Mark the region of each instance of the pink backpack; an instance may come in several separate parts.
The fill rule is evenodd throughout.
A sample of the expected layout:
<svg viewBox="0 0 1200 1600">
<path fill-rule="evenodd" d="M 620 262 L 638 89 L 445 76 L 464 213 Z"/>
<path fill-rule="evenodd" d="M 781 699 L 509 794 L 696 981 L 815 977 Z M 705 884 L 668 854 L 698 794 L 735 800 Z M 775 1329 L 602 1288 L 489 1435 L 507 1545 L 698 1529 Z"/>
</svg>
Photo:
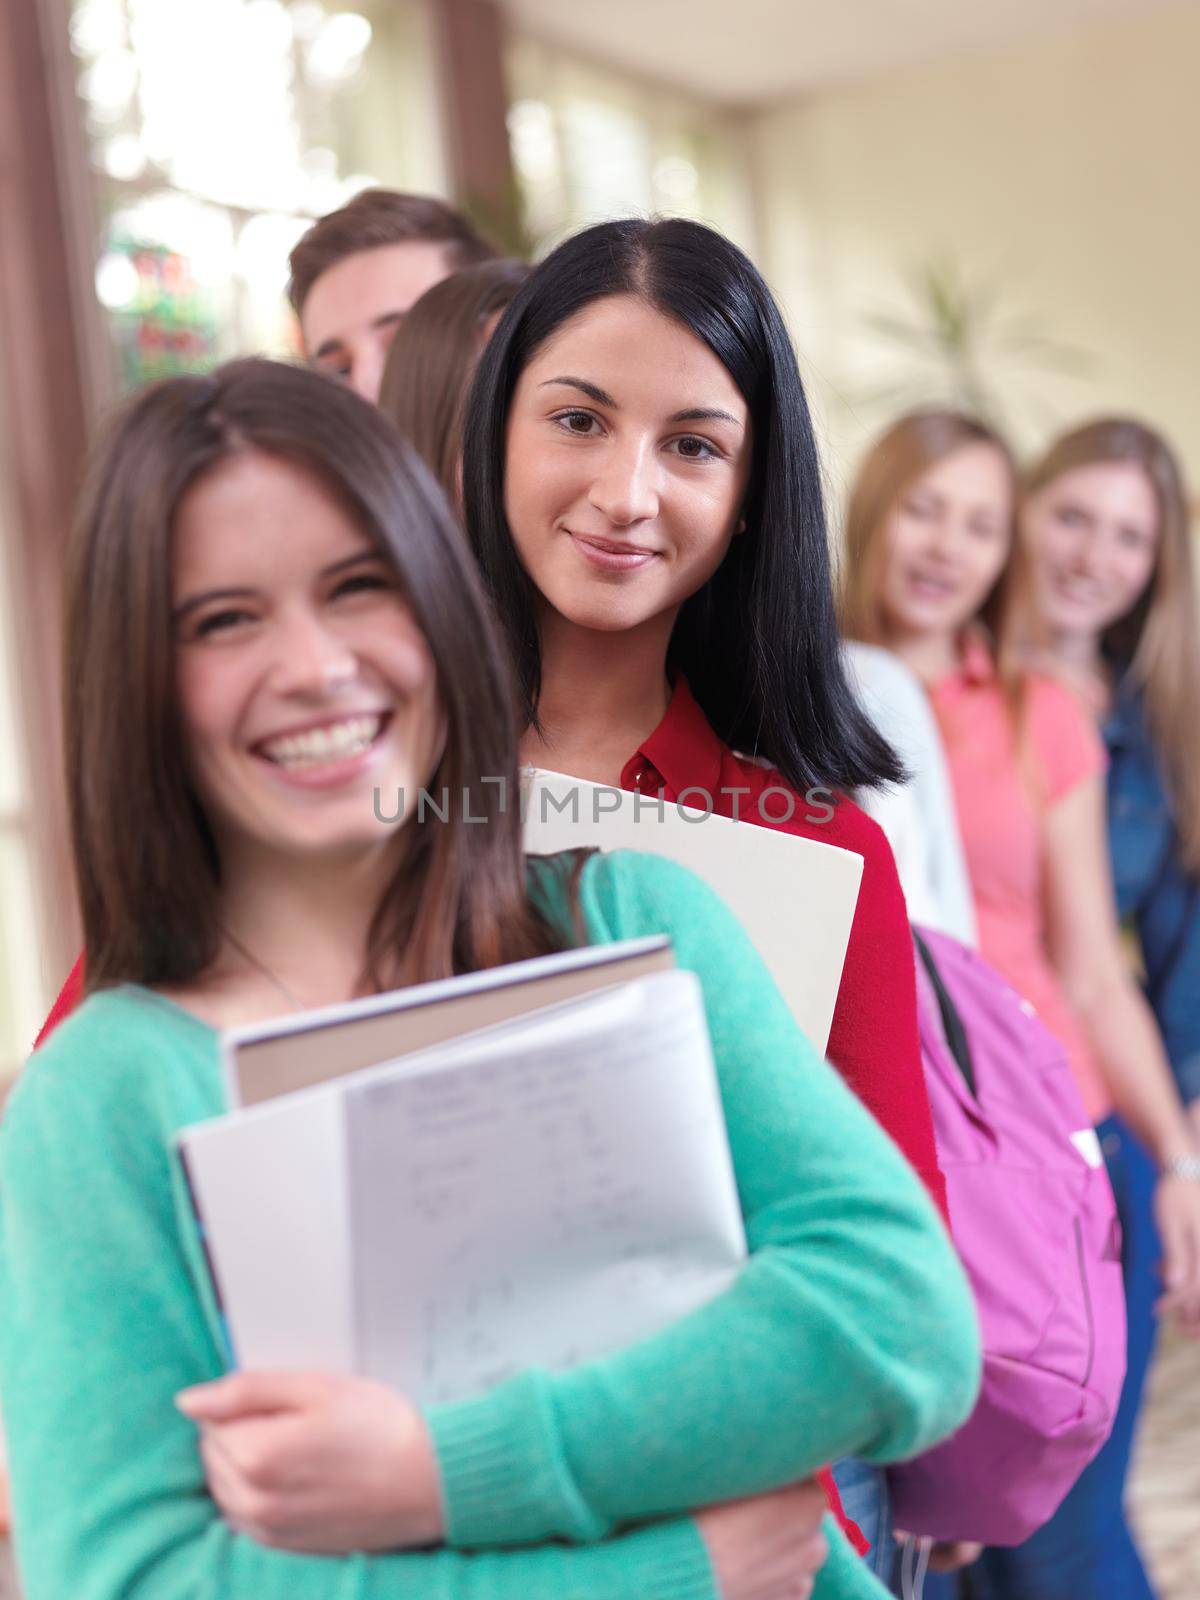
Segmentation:
<svg viewBox="0 0 1200 1600">
<path fill-rule="evenodd" d="M 1125 1371 L 1125 1319 L 1119 1229 L 1111 1187 L 1062 1047 L 1025 1003 L 981 957 L 945 934 L 915 930 L 921 1048 L 940 1164 L 946 1180 L 953 1236 L 976 1295 L 984 1348 L 983 1384 L 977 1407 L 966 1424 L 943 1445 L 890 1471 L 895 1525 L 913 1534 L 1002 1545 L 1019 1544 L 1050 1517 L 1111 1430 Z"/>
</svg>

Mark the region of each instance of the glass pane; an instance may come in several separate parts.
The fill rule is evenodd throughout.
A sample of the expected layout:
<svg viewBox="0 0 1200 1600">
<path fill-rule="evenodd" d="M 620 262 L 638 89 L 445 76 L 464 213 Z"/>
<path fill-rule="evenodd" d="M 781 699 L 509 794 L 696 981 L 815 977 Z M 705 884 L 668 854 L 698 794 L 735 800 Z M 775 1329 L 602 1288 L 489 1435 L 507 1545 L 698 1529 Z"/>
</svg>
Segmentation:
<svg viewBox="0 0 1200 1600">
<path fill-rule="evenodd" d="M 755 248 L 748 163 L 743 134 L 734 117 L 621 72 L 579 59 L 553 46 L 517 34 L 508 53 L 506 67 L 513 98 L 509 116 L 510 143 L 528 231 L 538 255 L 574 229 L 607 218 L 649 213 L 689 215 L 712 224 L 752 252 Z"/>
<path fill-rule="evenodd" d="M 98 190 L 102 229 L 95 290 L 109 317 L 123 387 L 133 387 L 173 372 L 203 370 L 230 356 L 251 351 L 287 357 L 298 352 L 295 324 L 284 297 L 289 250 L 311 221 L 373 183 L 443 194 L 445 182 L 428 16 L 417 0 L 357 0 L 350 5 L 308 0 L 73 0 L 70 37 L 79 68 L 77 82 Z"/>
<path fill-rule="evenodd" d="M 0 828 L 0 1082 L 12 1076 L 28 1054 L 45 1013 L 36 925 L 34 894 L 26 839 L 18 829 Z"/>
</svg>

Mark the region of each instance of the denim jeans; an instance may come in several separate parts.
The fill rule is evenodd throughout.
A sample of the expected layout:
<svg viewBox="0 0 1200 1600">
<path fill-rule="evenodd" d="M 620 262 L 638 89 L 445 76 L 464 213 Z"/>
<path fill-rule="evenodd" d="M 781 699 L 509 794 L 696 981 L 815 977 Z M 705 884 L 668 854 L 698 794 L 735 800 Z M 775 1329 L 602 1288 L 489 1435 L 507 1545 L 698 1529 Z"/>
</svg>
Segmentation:
<svg viewBox="0 0 1200 1600">
<path fill-rule="evenodd" d="M 856 1523 L 871 1547 L 863 1559 L 869 1570 L 886 1583 L 891 1563 L 892 1542 L 890 1500 L 886 1477 L 881 1469 L 856 1458 L 844 1458 L 833 1466 L 832 1471 L 846 1515 Z"/>
</svg>

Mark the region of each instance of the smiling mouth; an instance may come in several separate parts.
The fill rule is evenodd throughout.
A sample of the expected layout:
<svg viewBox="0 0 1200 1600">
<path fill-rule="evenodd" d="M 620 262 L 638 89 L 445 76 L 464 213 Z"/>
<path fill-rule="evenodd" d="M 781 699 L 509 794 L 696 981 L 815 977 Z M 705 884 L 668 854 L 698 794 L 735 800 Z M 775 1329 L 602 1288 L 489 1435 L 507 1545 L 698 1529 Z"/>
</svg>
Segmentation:
<svg viewBox="0 0 1200 1600">
<path fill-rule="evenodd" d="M 390 718 L 390 713 L 377 713 L 350 717 L 314 728 L 261 741 L 254 751 L 268 761 L 289 771 L 310 770 L 350 759 L 365 752 L 378 740 Z"/>
<path fill-rule="evenodd" d="M 927 575 L 928 574 L 909 574 L 908 582 L 911 588 L 919 595 L 930 598 L 947 598 L 957 594 L 959 586 L 956 582 Z"/>
<path fill-rule="evenodd" d="M 1096 586 L 1089 581 L 1081 581 L 1076 579 L 1059 577 L 1054 582 L 1054 587 L 1059 596 L 1070 602 L 1084 604 L 1095 604 L 1103 601 L 1105 595 L 1097 592 Z"/>
<path fill-rule="evenodd" d="M 631 570 L 644 566 L 659 554 L 656 550 L 627 543 L 608 540 L 594 536 L 582 534 L 566 529 L 569 536 L 585 557 L 594 564 L 613 570 Z"/>
</svg>

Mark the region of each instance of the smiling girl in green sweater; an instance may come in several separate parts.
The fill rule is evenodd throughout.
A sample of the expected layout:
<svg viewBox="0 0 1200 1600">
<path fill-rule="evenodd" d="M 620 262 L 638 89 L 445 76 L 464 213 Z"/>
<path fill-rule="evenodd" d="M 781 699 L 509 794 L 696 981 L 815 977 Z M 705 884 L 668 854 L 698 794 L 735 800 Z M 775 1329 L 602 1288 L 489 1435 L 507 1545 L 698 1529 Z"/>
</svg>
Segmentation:
<svg viewBox="0 0 1200 1600">
<path fill-rule="evenodd" d="M 849 1451 L 881 1463 L 925 1450 L 966 1418 L 976 1393 L 979 1353 L 970 1294 L 933 1208 L 899 1152 L 806 1042 L 741 929 L 716 897 L 679 868 L 640 854 L 525 863 L 516 806 L 504 806 L 498 776 L 515 792 L 516 744 L 510 681 L 465 550 L 433 488 L 372 408 L 308 372 L 251 361 L 206 378 L 172 379 L 133 404 L 99 459 L 83 504 L 69 575 L 68 765 L 91 995 L 31 1062 L 0 1128 L 0 1377 L 11 1458 L 17 1551 L 27 1600 L 332 1600 L 647 1600 L 771 1600 L 814 1593 L 828 1600 L 883 1593 L 829 1521 L 824 1565 L 806 1489 L 784 1490 Z M 404 1396 L 359 1378 L 245 1373 L 222 1379 L 221 1341 L 201 1253 L 169 1147 L 178 1127 L 221 1112 L 217 1028 L 561 948 L 664 932 L 702 984 L 750 1254 L 730 1290 L 660 1334 L 568 1372 L 529 1371 L 476 1399 L 417 1410 Z M 373 790 L 463 794 L 448 820 L 380 821 Z"/>
</svg>

